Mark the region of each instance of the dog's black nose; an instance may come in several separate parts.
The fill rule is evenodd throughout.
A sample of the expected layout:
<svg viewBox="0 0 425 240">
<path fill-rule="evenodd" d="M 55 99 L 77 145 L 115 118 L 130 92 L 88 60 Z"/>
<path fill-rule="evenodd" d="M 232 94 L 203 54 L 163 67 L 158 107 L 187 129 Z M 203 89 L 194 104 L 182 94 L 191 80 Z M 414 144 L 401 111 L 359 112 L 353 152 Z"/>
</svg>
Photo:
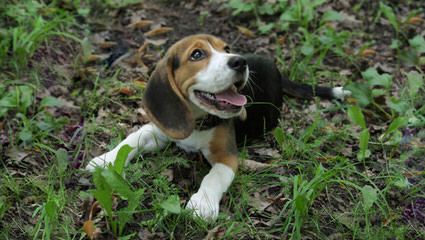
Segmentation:
<svg viewBox="0 0 425 240">
<path fill-rule="evenodd" d="M 230 59 L 227 64 L 230 68 L 236 71 L 241 72 L 245 71 L 247 63 L 245 58 L 239 56 L 235 56 Z"/>
</svg>

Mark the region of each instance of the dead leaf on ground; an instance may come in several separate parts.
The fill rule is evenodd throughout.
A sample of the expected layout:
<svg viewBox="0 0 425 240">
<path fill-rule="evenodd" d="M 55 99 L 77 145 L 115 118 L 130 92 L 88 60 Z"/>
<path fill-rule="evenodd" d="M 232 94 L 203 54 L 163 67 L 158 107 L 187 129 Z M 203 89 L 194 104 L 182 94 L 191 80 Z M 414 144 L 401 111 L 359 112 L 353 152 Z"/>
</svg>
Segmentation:
<svg viewBox="0 0 425 240">
<path fill-rule="evenodd" d="M 160 46 L 164 44 L 168 41 L 168 38 L 163 38 L 165 39 L 158 39 L 156 40 L 148 39 L 144 40 L 147 41 L 145 42 L 151 44 L 155 46 Z M 146 58 L 146 54 L 144 57 Z"/>
<path fill-rule="evenodd" d="M 210 240 L 219 239 L 224 236 L 224 235 L 226 231 L 221 225 L 219 225 L 213 228 L 214 229 L 209 230 L 207 235 L 202 239 L 204 240 Z"/>
<path fill-rule="evenodd" d="M 93 222 L 94 221 L 89 220 L 85 222 L 83 226 L 83 230 L 87 235 L 90 239 L 94 239 L 95 226 Z"/>
<path fill-rule="evenodd" d="M 103 42 L 100 44 L 100 48 L 104 49 L 109 48 L 113 46 L 117 45 L 117 42 L 107 41 L 108 42 Z"/>
<path fill-rule="evenodd" d="M 252 31 L 245 27 L 241 26 L 236 26 L 240 32 L 241 32 L 245 35 L 249 37 L 255 37 L 255 35 Z"/>
<path fill-rule="evenodd" d="M 120 93 L 128 96 L 133 96 L 135 94 L 134 91 L 133 91 L 130 89 L 126 87 L 121 87 L 123 88 L 117 88 L 113 90 L 113 93 L 118 94 L 116 93 Z"/>
<path fill-rule="evenodd" d="M 268 168 L 272 166 L 271 164 L 263 163 L 248 159 L 243 159 L 241 165 L 244 166 L 244 170 L 247 171 L 257 171 L 262 170 Z"/>
<path fill-rule="evenodd" d="M 131 28 L 135 28 L 133 29 L 140 28 L 141 28 L 149 25 L 153 23 L 153 21 L 149 20 L 142 20 L 137 22 L 127 25 L 129 26 L 126 27 Z"/>
<path fill-rule="evenodd" d="M 19 163 L 20 162 L 26 158 L 29 154 L 15 147 L 6 151 L 6 156 L 10 158 L 12 160 Z"/>
<path fill-rule="evenodd" d="M 138 54 L 140 54 L 144 52 L 148 46 L 148 43 L 146 42 L 138 49 L 137 53 L 138 51 Z"/>
<path fill-rule="evenodd" d="M 150 31 L 145 33 L 144 36 L 147 37 L 151 37 L 161 35 L 169 32 L 173 30 L 173 28 L 169 27 L 163 27 L 155 29 L 154 29 Z"/>
<path fill-rule="evenodd" d="M 417 23 L 422 22 L 425 20 L 419 17 L 412 17 L 409 21 L 410 24 L 414 24 Z"/>
<path fill-rule="evenodd" d="M 263 156 L 269 156 L 275 158 L 280 158 L 281 156 L 281 155 L 277 149 L 269 148 L 257 148 L 253 151 L 256 153 Z"/>
<path fill-rule="evenodd" d="M 363 56 L 369 55 L 373 55 L 376 54 L 376 51 L 372 49 L 366 49 L 362 51 L 361 54 Z"/>
</svg>

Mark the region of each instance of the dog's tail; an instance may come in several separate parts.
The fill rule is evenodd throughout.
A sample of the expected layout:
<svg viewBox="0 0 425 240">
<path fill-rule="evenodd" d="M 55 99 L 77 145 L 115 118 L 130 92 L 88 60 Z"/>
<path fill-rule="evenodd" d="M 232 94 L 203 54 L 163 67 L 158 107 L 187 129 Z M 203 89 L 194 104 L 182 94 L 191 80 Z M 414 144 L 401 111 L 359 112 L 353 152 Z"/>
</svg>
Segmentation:
<svg viewBox="0 0 425 240">
<path fill-rule="evenodd" d="M 333 87 L 335 88 L 318 86 L 294 82 L 283 76 L 281 78 L 282 90 L 284 94 L 289 95 L 295 97 L 306 99 L 310 99 L 316 96 L 325 99 L 344 99 L 345 96 L 350 95 L 350 91 L 346 90 L 343 90 L 343 87 Z"/>
</svg>

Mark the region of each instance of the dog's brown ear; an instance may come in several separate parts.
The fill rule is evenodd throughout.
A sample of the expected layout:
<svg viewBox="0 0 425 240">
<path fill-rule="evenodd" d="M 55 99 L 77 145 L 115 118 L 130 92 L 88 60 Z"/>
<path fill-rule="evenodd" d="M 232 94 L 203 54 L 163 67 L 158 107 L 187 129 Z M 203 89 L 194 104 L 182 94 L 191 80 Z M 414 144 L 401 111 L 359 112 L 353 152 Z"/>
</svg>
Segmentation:
<svg viewBox="0 0 425 240">
<path fill-rule="evenodd" d="M 151 121 L 155 123 L 160 129 L 170 137 L 176 139 L 183 139 L 189 136 L 192 132 L 194 128 L 194 118 L 189 104 L 180 91 L 177 86 L 174 79 L 174 71 L 177 65 L 178 68 L 178 58 L 171 55 L 174 54 L 167 54 L 157 65 L 144 91 L 142 101 L 143 107 Z"/>
</svg>

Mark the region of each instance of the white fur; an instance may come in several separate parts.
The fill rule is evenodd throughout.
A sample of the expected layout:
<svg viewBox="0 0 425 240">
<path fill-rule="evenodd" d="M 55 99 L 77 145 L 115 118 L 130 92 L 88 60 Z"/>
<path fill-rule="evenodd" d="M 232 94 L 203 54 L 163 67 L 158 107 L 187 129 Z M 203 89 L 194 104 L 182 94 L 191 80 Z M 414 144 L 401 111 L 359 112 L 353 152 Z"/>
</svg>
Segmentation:
<svg viewBox="0 0 425 240">
<path fill-rule="evenodd" d="M 217 219 L 219 211 L 219 203 L 222 197 L 223 193 L 227 191 L 234 178 L 235 174 L 231 168 L 225 165 L 220 163 L 216 163 L 202 181 L 198 192 L 193 195 L 190 199 L 185 209 L 194 210 L 194 214 L 206 220 L 214 221 Z"/>
<path fill-rule="evenodd" d="M 191 152 L 196 152 L 200 150 L 207 159 L 209 162 L 210 150 L 210 143 L 213 137 L 215 128 L 212 128 L 212 129 L 201 131 L 196 130 L 192 132 L 192 133 L 188 138 L 181 140 L 175 140 L 176 145 L 186 151 Z"/>
<path fill-rule="evenodd" d="M 116 158 L 118 152 L 122 146 L 127 145 L 134 148 L 129 154 L 126 161 L 126 166 L 139 150 L 150 151 L 154 151 L 160 149 L 164 147 L 168 141 L 168 137 L 156 126 L 152 123 L 144 125 L 137 131 L 131 134 L 124 140 L 119 144 L 112 150 L 99 156 L 92 159 L 87 166 L 86 169 L 92 171 L 94 170 L 95 166 L 98 166 L 106 168 L 109 164 L 114 162 Z"/>
<path fill-rule="evenodd" d="M 349 96 L 351 95 L 351 91 L 347 90 L 343 90 L 343 87 L 335 87 L 332 89 L 332 93 L 334 97 L 339 99 L 342 100 L 346 97 L 344 96 Z"/>
<path fill-rule="evenodd" d="M 236 82 L 239 80 L 247 81 L 249 73 L 248 66 L 242 80 L 238 78 L 238 73 L 234 70 L 229 67 L 227 63 L 233 57 L 239 56 L 235 54 L 224 53 L 217 51 L 210 45 L 211 53 L 209 60 L 208 66 L 203 70 L 199 72 L 195 75 L 196 83 L 191 86 L 188 90 L 189 94 L 189 99 L 194 103 L 200 108 L 205 111 L 218 116 L 225 119 L 234 117 L 239 115 L 240 111 L 235 113 L 219 111 L 211 109 L 200 103 L 200 102 L 194 94 L 194 90 L 198 90 L 213 93 L 217 93 L 225 90 L 229 88 Z"/>
</svg>

